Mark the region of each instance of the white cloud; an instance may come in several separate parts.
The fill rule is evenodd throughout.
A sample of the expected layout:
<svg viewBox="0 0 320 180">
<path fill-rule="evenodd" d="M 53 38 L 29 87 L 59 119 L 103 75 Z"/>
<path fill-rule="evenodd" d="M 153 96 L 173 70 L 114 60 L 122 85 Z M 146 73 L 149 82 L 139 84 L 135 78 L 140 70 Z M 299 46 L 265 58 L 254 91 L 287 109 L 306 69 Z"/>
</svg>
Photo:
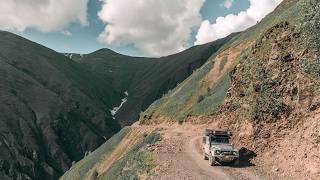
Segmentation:
<svg viewBox="0 0 320 180">
<path fill-rule="evenodd" d="M 104 30 L 100 35 L 98 39 L 102 42 L 108 44 L 132 44 L 146 54 L 156 56 L 167 55 L 184 50 L 187 46 L 187 42 L 191 34 L 192 28 L 200 25 L 201 19 L 200 10 L 205 0 L 137 0 L 133 2 L 132 0 L 102 0 L 104 4 L 101 11 L 98 14 L 102 21 L 106 23 L 106 26 Z"/>
<path fill-rule="evenodd" d="M 200 27 L 196 36 L 196 40 L 195 45 L 203 44 L 212 41 L 225 37 L 234 32 L 242 31 L 254 25 L 268 14 L 273 11 L 276 7 L 278 5 L 283 1 L 281 0 L 250 0 L 250 7 L 245 11 L 243 11 L 236 15 L 230 14 L 224 17 L 218 17 L 215 23 L 211 25 L 208 20 L 203 21 Z"/>
<path fill-rule="evenodd" d="M 232 7 L 234 0 L 225 0 L 223 4 L 224 7 L 228 9 L 230 9 Z"/>
<path fill-rule="evenodd" d="M 27 28 L 33 28 L 39 30 L 43 32 L 58 31 L 62 31 L 66 26 L 72 22 L 78 22 L 82 25 L 87 25 L 87 4 L 88 0 L 1 0 L 0 11 L 0 29 L 16 31 L 23 31 Z"/>
<path fill-rule="evenodd" d="M 70 31 L 66 30 L 64 30 L 60 32 L 62 33 L 62 34 L 66 36 L 70 36 L 71 37 L 73 35 Z"/>
</svg>

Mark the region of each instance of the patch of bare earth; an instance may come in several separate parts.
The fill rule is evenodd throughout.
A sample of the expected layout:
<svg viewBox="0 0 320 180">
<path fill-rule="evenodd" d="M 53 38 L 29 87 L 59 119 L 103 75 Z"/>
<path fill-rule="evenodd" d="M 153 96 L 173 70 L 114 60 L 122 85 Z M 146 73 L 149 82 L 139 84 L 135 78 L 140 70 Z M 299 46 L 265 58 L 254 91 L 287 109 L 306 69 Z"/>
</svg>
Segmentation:
<svg viewBox="0 0 320 180">
<path fill-rule="evenodd" d="M 227 167 L 221 167 L 229 173 L 238 174 L 236 179 L 244 179 L 248 178 L 255 179 L 255 175 L 259 174 L 260 179 L 306 179 L 315 180 L 320 179 L 320 109 L 305 116 L 295 118 L 283 119 L 273 123 L 268 123 L 256 125 L 249 121 L 238 121 L 235 117 L 233 113 L 227 113 L 220 116 L 212 118 L 212 122 L 208 124 L 208 128 L 228 129 L 234 133 L 234 136 L 231 141 L 239 148 L 243 158 L 242 161 L 243 167 L 231 169 Z M 242 176 L 247 173 L 246 177 Z"/>
<path fill-rule="evenodd" d="M 223 51 L 217 55 L 213 61 L 214 61 L 214 65 L 213 67 L 208 74 L 205 79 L 206 82 L 208 82 L 210 87 L 212 87 L 216 81 L 220 79 L 223 74 L 230 68 L 231 68 L 237 58 L 241 53 L 243 50 L 249 47 L 250 47 L 251 43 L 245 43 L 234 47 L 229 48 Z M 220 70 L 220 65 L 222 62 L 222 61 L 225 57 L 227 60 L 227 61 L 222 70 L 221 72 Z"/>
<path fill-rule="evenodd" d="M 204 116 L 194 117 L 189 117 L 183 125 L 163 123 L 155 126 L 151 126 L 137 125 L 141 128 L 151 127 L 161 129 L 162 140 L 146 148 L 152 153 L 156 166 L 154 170 L 155 174 L 152 179 L 255 179 L 263 179 L 267 180 L 276 179 L 306 179 L 315 180 L 320 179 L 320 109 L 306 116 L 291 120 L 287 119 L 280 120 L 274 123 L 265 124 L 257 126 L 250 121 L 239 121 L 235 120 L 231 113 L 214 117 Z M 202 148 L 201 139 L 203 130 L 207 128 L 229 130 L 231 130 L 234 134 L 232 141 L 239 150 L 240 148 L 241 160 L 240 167 L 233 167 L 226 165 L 219 165 L 212 168 L 207 161 L 202 159 Z M 263 131 L 262 135 L 256 136 L 259 129 Z M 208 122 L 201 124 L 194 124 L 191 122 Z"/>
<path fill-rule="evenodd" d="M 271 168 L 270 170 L 285 177 L 289 179 L 320 179 L 320 110 L 312 115 L 304 119 L 300 122 L 294 127 L 290 129 L 285 128 L 289 125 L 284 124 L 276 129 L 282 133 L 277 133 L 273 131 L 270 137 L 268 145 L 262 152 L 261 157 L 260 155 L 256 162 L 260 162 Z"/>
</svg>

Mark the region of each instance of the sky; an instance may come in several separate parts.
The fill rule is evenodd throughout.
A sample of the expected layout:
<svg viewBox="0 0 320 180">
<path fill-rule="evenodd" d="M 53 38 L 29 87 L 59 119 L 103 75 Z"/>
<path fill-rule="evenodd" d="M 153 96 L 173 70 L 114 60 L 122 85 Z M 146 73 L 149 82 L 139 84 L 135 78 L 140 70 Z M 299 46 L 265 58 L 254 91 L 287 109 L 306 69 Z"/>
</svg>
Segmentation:
<svg viewBox="0 0 320 180">
<path fill-rule="evenodd" d="M 254 25 L 274 9 L 282 0 L 0 0 L 0 30 L 4 30 L 12 32 L 55 50 L 59 52 L 78 53 L 83 54 L 92 52 L 102 48 L 108 48 L 120 53 L 133 56 L 150 56 L 155 57 L 164 56 L 182 51 L 194 45 L 199 45 L 225 37 L 233 32 L 242 31 Z"/>
</svg>

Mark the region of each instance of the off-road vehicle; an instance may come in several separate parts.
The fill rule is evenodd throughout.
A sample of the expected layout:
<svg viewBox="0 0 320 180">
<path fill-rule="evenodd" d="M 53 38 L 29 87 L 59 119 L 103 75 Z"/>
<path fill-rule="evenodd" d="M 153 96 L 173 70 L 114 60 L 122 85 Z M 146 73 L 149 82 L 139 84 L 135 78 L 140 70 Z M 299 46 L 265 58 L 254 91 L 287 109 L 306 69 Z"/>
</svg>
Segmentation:
<svg viewBox="0 0 320 180">
<path fill-rule="evenodd" d="M 233 145 L 229 143 L 229 140 L 232 135 L 230 132 L 224 131 L 218 131 L 207 129 L 206 128 L 205 133 L 205 134 L 203 138 L 203 157 L 206 161 L 207 160 L 209 159 L 209 163 L 211 166 L 215 166 L 217 162 L 218 163 L 231 163 L 235 166 L 239 166 L 239 150 L 235 149 Z"/>
</svg>

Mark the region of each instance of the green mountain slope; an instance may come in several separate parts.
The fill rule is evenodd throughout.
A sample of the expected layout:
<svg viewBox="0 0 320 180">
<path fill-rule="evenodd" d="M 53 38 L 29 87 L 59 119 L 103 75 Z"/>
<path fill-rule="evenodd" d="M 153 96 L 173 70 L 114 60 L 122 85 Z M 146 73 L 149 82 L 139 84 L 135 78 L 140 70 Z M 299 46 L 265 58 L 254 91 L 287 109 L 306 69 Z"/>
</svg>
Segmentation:
<svg viewBox="0 0 320 180">
<path fill-rule="evenodd" d="M 209 61 L 179 86 L 164 97 L 151 105 L 141 116 L 142 121 L 147 122 L 151 119 L 155 119 L 162 116 L 172 119 L 183 121 L 186 117 L 196 115 L 212 115 L 218 113 L 225 101 L 226 96 L 231 96 L 228 91 L 238 80 L 246 84 L 251 84 L 259 73 L 257 68 L 262 68 L 262 64 L 267 63 L 267 58 L 272 52 L 272 42 L 267 42 L 270 44 L 264 45 L 269 37 L 267 34 L 272 32 L 283 26 L 283 23 L 288 24 L 285 28 L 281 29 L 279 33 L 286 33 L 299 34 L 300 38 L 299 41 L 287 43 L 285 46 L 299 46 L 295 49 L 290 51 L 301 51 L 308 48 L 318 49 L 315 45 L 319 43 L 316 33 L 317 24 L 316 6 L 311 10 L 312 5 L 317 3 L 312 1 L 286 0 L 277 7 L 275 11 L 270 14 L 255 26 L 235 36 L 230 42 L 225 44 Z M 234 73 L 236 66 L 240 66 L 243 64 L 246 68 L 246 74 L 239 75 L 238 79 L 231 79 L 230 73 Z M 318 69 L 317 59 L 305 61 L 309 65 L 303 65 L 310 68 L 311 73 L 316 73 Z M 252 54 L 256 53 L 255 49 L 265 45 L 265 47 L 264 51 L 258 56 L 247 58 Z M 302 56 L 297 61 L 302 64 Z M 245 92 L 240 95 L 249 94 L 253 92 Z M 270 99 L 266 99 L 271 103 L 271 96 L 266 96 Z M 242 87 L 247 91 L 251 88 L 248 87 Z M 233 87 L 235 91 L 239 91 L 238 87 Z M 301 64 L 299 71 L 304 71 Z M 290 64 L 284 64 L 280 66 L 290 66 Z M 285 50 L 290 52 L 288 56 L 293 56 L 289 50 Z M 300 56 L 295 53 L 294 56 Z M 249 74 L 253 72 L 257 74 Z M 253 102 L 245 102 L 250 104 Z M 301 16 L 296 15 L 301 13 Z M 259 64 L 259 67 L 255 66 Z"/>
<path fill-rule="evenodd" d="M 86 151 L 93 150 L 119 130 L 120 126 L 112 117 L 108 110 L 121 98 L 119 93 L 107 83 L 75 62 L 49 49 L 7 32 L 0 32 L 0 72 L 1 76 L 0 83 L 1 98 L 0 109 L 1 113 L 0 140 L 0 174 L 15 179 L 19 177 L 37 179 L 55 179 L 68 169 L 72 162 L 81 159 Z"/>
<path fill-rule="evenodd" d="M 139 113 L 144 110 L 153 102 L 169 90 L 173 88 L 193 73 L 193 71 L 203 65 L 212 54 L 219 49 L 222 45 L 233 37 L 233 35 L 229 36 L 229 37 L 210 43 L 200 46 L 196 46 L 177 54 L 165 57 L 157 58 L 144 58 L 132 57 L 119 54 L 107 49 L 103 49 L 81 57 L 73 55 L 74 59 L 81 64 L 87 66 L 100 77 L 104 78 L 109 84 L 123 95 L 127 100 L 115 115 L 115 117 L 123 126 L 131 124 L 138 119 Z M 127 98 L 125 92 L 129 94 Z"/>
<path fill-rule="evenodd" d="M 130 124 L 137 120 L 139 113 L 156 99 L 182 81 L 205 62 L 211 54 L 219 48 L 229 38 L 201 46 L 197 46 L 178 54 L 161 58 L 138 58 L 121 55 L 110 50 L 103 49 L 87 55 L 61 54 L 42 46 L 10 33 L 0 31 L 0 72 L 1 76 L 0 83 L 1 98 L 0 107 L 1 114 L 0 139 L 0 179 L 22 177 L 22 179 L 56 179 L 71 166 L 72 162 L 80 160 L 88 151 L 92 151 L 120 130 L 121 126 Z M 124 97 L 128 99 L 116 113 L 112 110 L 120 104 Z"/>
<path fill-rule="evenodd" d="M 320 174 L 310 175 L 310 171 L 300 172 L 303 165 L 301 157 L 296 154 L 313 154 L 318 151 L 318 133 L 319 119 L 312 119 L 315 112 L 319 112 L 320 102 L 320 36 L 319 32 L 320 24 L 320 3 L 316 0 L 284 0 L 275 10 L 255 26 L 230 38 L 211 56 L 207 62 L 198 69 L 189 77 L 150 106 L 140 117 L 141 126 L 134 126 L 135 130 L 143 134 L 146 129 L 156 128 L 158 124 L 164 121 L 188 121 L 198 124 L 203 121 L 206 125 L 212 121 L 215 126 L 226 128 L 234 132 L 233 140 L 238 146 L 250 148 L 260 156 L 265 156 L 270 161 L 278 161 L 271 167 L 277 167 L 282 164 L 282 170 L 277 173 L 295 173 L 301 175 L 296 177 L 315 177 Z M 76 179 L 80 177 L 87 179 L 93 178 L 104 179 L 119 177 L 119 179 L 127 175 L 133 178 L 137 178 L 146 171 L 151 174 L 149 161 L 134 153 L 134 144 L 141 145 L 141 137 L 130 134 L 122 135 L 128 131 L 123 131 L 95 151 L 73 166 L 61 179 Z M 320 162 L 316 156 L 304 156 L 303 162 Z M 280 159 L 270 158 L 271 154 Z M 144 153 L 145 148 L 141 148 L 140 153 Z M 304 124 L 305 119 L 312 121 Z M 191 130 L 189 123 L 186 128 Z M 139 164 L 132 163 L 133 159 Z M 108 145 L 113 148 L 107 150 Z M 128 90 L 126 86 L 122 91 Z M 312 168 L 318 168 L 315 164 Z M 291 155 L 285 156 L 286 152 Z M 288 139 L 281 139 L 288 136 Z M 291 144 L 294 140 L 295 144 Z"/>
</svg>

